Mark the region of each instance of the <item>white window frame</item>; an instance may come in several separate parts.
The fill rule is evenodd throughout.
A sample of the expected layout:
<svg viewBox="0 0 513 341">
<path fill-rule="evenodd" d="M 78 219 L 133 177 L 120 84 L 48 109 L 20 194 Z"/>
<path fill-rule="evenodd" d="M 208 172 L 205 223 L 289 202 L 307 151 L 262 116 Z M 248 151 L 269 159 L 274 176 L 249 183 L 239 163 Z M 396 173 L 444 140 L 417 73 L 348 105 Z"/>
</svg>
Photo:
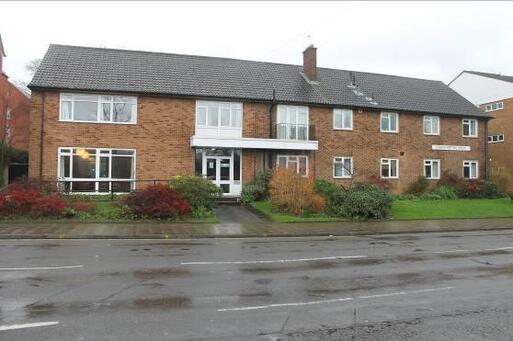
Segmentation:
<svg viewBox="0 0 513 341">
<path fill-rule="evenodd" d="M 488 138 L 488 143 L 503 143 L 505 140 L 505 135 L 503 134 L 496 134 L 492 135 L 489 135 Z"/>
<path fill-rule="evenodd" d="M 243 103 L 239 102 L 208 101 L 202 100 L 197 100 L 196 103 L 195 115 L 196 125 L 197 128 L 209 128 L 221 130 L 241 130 L 243 125 L 244 110 L 243 109 Z M 217 125 L 209 125 L 209 111 L 208 107 L 212 105 L 216 105 L 218 109 Z M 227 125 L 221 125 L 221 109 L 228 109 L 230 113 L 229 118 L 230 123 Z M 199 108 L 206 108 L 205 124 L 200 124 L 198 119 L 199 115 Z M 236 109 L 240 109 L 240 125 L 233 125 L 233 114 Z"/>
<path fill-rule="evenodd" d="M 479 123 L 477 119 L 462 119 L 462 136 L 465 137 L 472 138 L 476 138 L 478 137 Z M 465 135 L 465 128 L 464 130 L 465 125 L 469 125 L 469 135 Z M 472 124 L 470 123 L 475 122 L 475 131 L 473 135 L 471 129 Z"/>
<path fill-rule="evenodd" d="M 424 177 L 427 179 L 432 180 L 436 180 L 440 179 L 441 169 L 441 163 L 440 159 L 424 159 L 423 167 Z M 432 174 L 433 174 L 433 163 L 435 163 L 437 164 L 438 172 L 438 176 L 434 177 Z M 430 166 L 431 167 L 431 175 L 429 178 L 427 175 L 426 170 L 426 166 Z"/>
<path fill-rule="evenodd" d="M 59 102 L 59 121 L 62 122 L 90 123 L 113 124 L 133 125 L 137 124 L 138 104 L 138 100 L 137 96 L 124 95 L 120 94 L 108 94 L 74 93 L 69 93 L 61 92 Z M 80 120 L 75 120 L 74 118 L 75 96 L 97 96 L 97 104 L 96 121 Z M 128 122 L 120 122 L 112 121 L 113 117 L 112 112 L 112 106 L 114 102 L 114 97 L 129 97 L 132 101 L 132 121 Z M 62 97 L 71 97 L 71 118 L 67 119 L 63 118 L 62 105 L 63 101 L 70 101 Z M 111 121 L 106 121 L 101 119 L 102 115 L 102 103 L 111 103 Z M 102 97 L 110 97 L 113 99 L 109 102 L 102 101 Z"/>
<path fill-rule="evenodd" d="M 398 133 L 399 131 L 399 114 L 396 112 L 381 112 L 380 119 L 380 131 L 383 133 Z M 386 117 L 384 116 L 388 116 L 389 118 L 388 130 L 383 130 L 383 119 Z M 395 130 L 391 130 L 391 117 L 395 117 L 396 121 L 396 128 Z"/>
<path fill-rule="evenodd" d="M 307 106 L 282 105 L 281 105 L 281 104 L 277 106 L 276 115 L 276 125 L 283 124 L 288 125 L 286 129 L 286 136 L 285 140 L 294 140 L 305 141 L 299 138 L 299 131 L 300 130 L 296 129 L 296 138 L 289 138 L 289 132 L 290 126 L 295 125 L 297 126 L 306 125 L 306 141 L 308 141 L 310 137 L 309 136 L 310 125 L 309 122 L 309 107 Z M 299 112 L 300 111 L 306 114 L 306 124 L 292 123 L 291 120 L 291 115 L 290 111 L 292 108 L 296 110 L 296 122 Z M 285 116 L 285 120 L 282 120 L 283 116 Z"/>
<path fill-rule="evenodd" d="M 463 178 L 471 180 L 474 179 L 478 179 L 479 177 L 479 162 L 476 160 L 464 160 L 463 163 L 462 172 Z M 471 171 L 472 170 L 471 165 L 474 164 L 476 165 L 476 174 L 473 178 L 472 176 Z M 467 178 L 465 178 L 465 167 L 468 167 L 466 166 L 470 167 L 469 173 L 469 177 Z"/>
<path fill-rule="evenodd" d="M 433 136 L 436 135 L 440 135 L 440 117 L 435 115 L 424 115 L 423 118 L 423 131 L 424 135 L 429 135 Z M 426 130 L 426 126 L 427 120 L 429 123 L 429 127 L 432 128 L 433 126 L 433 120 L 436 119 L 436 132 L 427 132 Z"/>
<path fill-rule="evenodd" d="M 354 170 L 353 161 L 353 157 L 347 156 L 341 156 L 337 157 L 333 157 L 333 178 L 337 179 L 338 178 L 347 178 L 349 179 L 353 177 L 353 168 Z M 350 160 L 351 166 L 350 170 L 348 175 L 343 175 L 337 176 L 336 173 L 336 164 L 340 162 L 343 166 L 346 160 Z M 343 172 L 344 174 L 344 170 L 349 171 L 343 167 Z"/>
<path fill-rule="evenodd" d="M 110 192 L 99 192 L 99 182 L 107 182 L 111 181 L 116 182 L 131 182 L 131 189 L 134 190 L 136 186 L 134 181 L 136 178 L 136 149 L 122 148 L 106 148 L 84 147 L 59 147 L 57 154 L 57 167 L 58 181 L 75 182 L 95 182 L 95 192 L 71 192 L 77 194 L 110 194 Z M 96 151 L 95 158 L 95 178 L 73 178 L 73 149 L 93 149 Z M 112 178 L 112 151 L 129 151 L 133 153 L 131 156 L 125 155 L 115 155 L 121 157 L 131 157 L 133 161 L 132 168 L 133 166 L 133 172 L 132 179 L 126 179 Z M 100 177 L 100 157 L 109 157 L 109 177 Z M 70 156 L 70 160 L 69 177 L 63 176 L 61 173 L 61 156 Z M 103 153 L 102 155 L 101 151 L 109 151 L 109 154 Z M 71 151 L 68 152 L 62 152 L 67 149 Z"/>
<path fill-rule="evenodd" d="M 489 112 L 503 110 L 504 107 L 503 102 L 494 102 L 485 105 L 485 112 Z"/>
<path fill-rule="evenodd" d="M 306 177 L 309 175 L 309 159 L 307 155 L 277 155 L 276 162 L 277 167 L 279 167 L 279 161 L 280 157 L 285 157 L 286 159 L 286 168 L 289 169 L 288 164 L 289 164 L 289 160 L 293 158 L 296 158 L 296 174 Z M 304 158 L 306 161 L 306 174 L 300 174 L 299 171 L 300 166 L 299 165 L 299 158 Z"/>
<path fill-rule="evenodd" d="M 398 179 L 399 177 L 399 159 L 397 158 L 381 158 L 380 161 L 380 177 L 384 179 Z M 390 176 L 391 172 L 391 169 L 392 161 L 396 161 L 396 175 L 394 176 Z M 383 165 L 387 164 L 388 162 L 389 168 L 389 175 L 387 176 L 383 176 L 383 171 L 382 173 L 383 167 L 382 169 Z"/>
<path fill-rule="evenodd" d="M 346 109 L 337 108 L 333 109 L 333 129 L 336 130 L 344 130 L 349 131 L 353 130 L 353 110 L 351 109 Z M 348 127 L 344 127 L 344 115 L 346 115 L 349 114 L 350 116 L 350 126 Z M 335 124 L 336 120 L 336 116 L 338 116 L 338 115 L 342 116 L 342 127 L 337 127 Z"/>
</svg>

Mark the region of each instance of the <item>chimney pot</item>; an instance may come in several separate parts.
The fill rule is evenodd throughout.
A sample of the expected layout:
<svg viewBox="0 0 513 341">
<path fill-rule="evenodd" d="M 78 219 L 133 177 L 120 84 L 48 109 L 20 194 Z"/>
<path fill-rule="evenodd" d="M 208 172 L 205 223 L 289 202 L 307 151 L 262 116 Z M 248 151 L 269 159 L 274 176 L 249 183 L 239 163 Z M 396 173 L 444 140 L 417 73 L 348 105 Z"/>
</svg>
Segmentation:
<svg viewBox="0 0 513 341">
<path fill-rule="evenodd" d="M 317 73 L 316 52 L 317 48 L 315 48 L 311 43 L 303 52 L 303 69 L 304 73 L 310 81 L 317 81 Z"/>
</svg>

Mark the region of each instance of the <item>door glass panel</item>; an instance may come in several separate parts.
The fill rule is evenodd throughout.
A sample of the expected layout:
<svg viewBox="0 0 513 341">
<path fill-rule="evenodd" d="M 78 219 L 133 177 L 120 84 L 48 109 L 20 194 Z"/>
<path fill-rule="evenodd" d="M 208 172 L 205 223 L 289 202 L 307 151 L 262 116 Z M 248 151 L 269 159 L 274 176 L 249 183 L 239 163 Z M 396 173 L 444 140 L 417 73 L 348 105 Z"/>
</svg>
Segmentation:
<svg viewBox="0 0 513 341">
<path fill-rule="evenodd" d="M 211 158 L 207 158 L 206 163 L 207 163 L 206 168 L 207 168 L 206 171 L 207 178 L 210 180 L 216 180 L 216 159 Z"/>
<path fill-rule="evenodd" d="M 241 155 L 240 150 L 235 150 L 234 153 L 234 181 L 239 181 L 240 179 L 240 169 Z"/>
<path fill-rule="evenodd" d="M 221 184 L 220 186 L 221 188 L 223 193 L 229 193 L 230 191 L 230 185 L 228 184 Z"/>
<path fill-rule="evenodd" d="M 221 159 L 220 162 L 220 180 L 222 180 L 226 181 L 230 180 L 230 159 Z"/>
</svg>

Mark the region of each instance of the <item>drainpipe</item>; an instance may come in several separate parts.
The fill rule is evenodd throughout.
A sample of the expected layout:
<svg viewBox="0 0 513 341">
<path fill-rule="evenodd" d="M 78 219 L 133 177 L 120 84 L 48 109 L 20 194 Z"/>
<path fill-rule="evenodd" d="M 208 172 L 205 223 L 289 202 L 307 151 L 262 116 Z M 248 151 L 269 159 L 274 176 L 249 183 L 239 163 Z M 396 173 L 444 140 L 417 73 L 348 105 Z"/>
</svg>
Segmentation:
<svg viewBox="0 0 513 341">
<path fill-rule="evenodd" d="M 43 176 L 43 156 L 44 128 L 44 121 L 45 107 L 44 109 L 45 103 L 45 92 L 42 92 L 41 114 L 40 131 L 40 149 L 39 162 L 40 162 L 39 169 L 39 180 L 41 183 Z"/>
<path fill-rule="evenodd" d="M 273 129 L 273 108 L 275 104 L 276 100 L 276 91 L 277 90 L 273 89 L 271 103 L 269 107 L 269 135 L 272 139 Z M 268 159 L 269 169 L 273 168 L 272 167 L 272 152 L 269 152 Z"/>
<path fill-rule="evenodd" d="M 488 118 L 485 122 L 484 146 L 485 156 L 485 180 L 489 180 L 490 178 L 490 163 L 489 154 L 488 135 L 488 125 L 489 119 L 493 119 L 492 118 Z"/>
</svg>

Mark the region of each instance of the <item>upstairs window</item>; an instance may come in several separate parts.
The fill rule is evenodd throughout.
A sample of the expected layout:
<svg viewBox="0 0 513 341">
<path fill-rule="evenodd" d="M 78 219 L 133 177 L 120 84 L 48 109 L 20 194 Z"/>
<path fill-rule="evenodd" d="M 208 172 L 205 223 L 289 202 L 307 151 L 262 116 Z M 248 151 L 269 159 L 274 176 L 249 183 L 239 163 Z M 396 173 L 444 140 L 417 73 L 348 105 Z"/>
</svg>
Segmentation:
<svg viewBox="0 0 513 341">
<path fill-rule="evenodd" d="M 462 120 L 463 130 L 463 137 L 478 137 L 478 123 L 476 119 L 464 119 Z"/>
<path fill-rule="evenodd" d="M 488 142 L 491 143 L 500 143 L 504 142 L 504 134 L 500 134 L 496 135 L 489 135 L 488 138 Z"/>
<path fill-rule="evenodd" d="M 308 107 L 304 106 L 278 105 L 277 108 L 277 114 L 276 135 L 278 139 L 303 140 L 309 140 L 309 116 Z"/>
<path fill-rule="evenodd" d="M 333 128 L 337 130 L 352 130 L 353 128 L 353 111 L 349 109 L 334 109 L 333 114 Z"/>
<path fill-rule="evenodd" d="M 381 132 L 393 133 L 397 133 L 398 131 L 398 114 L 394 112 L 382 112 L 381 115 Z"/>
<path fill-rule="evenodd" d="M 498 110 L 502 110 L 503 108 L 503 102 L 496 102 L 494 103 L 486 104 L 485 109 L 486 112 L 496 111 Z"/>
<path fill-rule="evenodd" d="M 206 101 L 197 101 L 196 106 L 196 123 L 198 127 L 205 128 L 219 128 L 221 129 L 226 128 L 228 129 L 233 128 L 233 129 L 242 127 L 242 103 L 241 103 Z"/>
<path fill-rule="evenodd" d="M 87 122 L 108 123 L 129 124 L 133 124 L 136 122 L 137 108 L 137 102 L 136 97 L 130 96 L 115 96 L 84 94 L 78 94 L 62 93 L 60 100 L 60 121 Z"/>
<path fill-rule="evenodd" d="M 438 116 L 425 115 L 423 119 L 423 131 L 425 135 L 439 135 L 440 133 L 440 121 Z"/>
</svg>

